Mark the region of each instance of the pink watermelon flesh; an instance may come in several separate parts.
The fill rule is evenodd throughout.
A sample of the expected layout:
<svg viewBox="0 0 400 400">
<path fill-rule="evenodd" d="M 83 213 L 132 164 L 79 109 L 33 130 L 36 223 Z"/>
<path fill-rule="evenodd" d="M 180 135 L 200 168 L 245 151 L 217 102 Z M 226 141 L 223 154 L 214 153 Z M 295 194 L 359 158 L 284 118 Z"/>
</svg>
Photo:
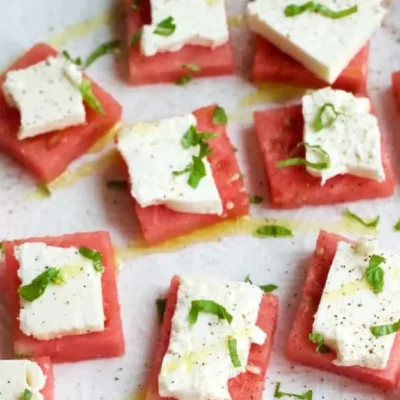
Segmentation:
<svg viewBox="0 0 400 400">
<path fill-rule="evenodd" d="M 400 71 L 393 73 L 392 78 L 392 84 L 393 90 L 397 104 L 397 107 L 400 114 Z"/>
</svg>

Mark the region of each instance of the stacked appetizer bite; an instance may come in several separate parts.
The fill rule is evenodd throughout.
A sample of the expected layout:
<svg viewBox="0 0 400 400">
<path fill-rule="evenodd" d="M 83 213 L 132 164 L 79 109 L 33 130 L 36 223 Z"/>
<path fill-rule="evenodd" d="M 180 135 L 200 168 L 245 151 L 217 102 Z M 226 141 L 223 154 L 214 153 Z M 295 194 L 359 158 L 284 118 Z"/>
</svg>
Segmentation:
<svg viewBox="0 0 400 400">
<path fill-rule="evenodd" d="M 132 84 L 146 84 L 162 82 L 175 82 L 182 84 L 194 77 L 227 75 L 234 73 L 234 62 L 233 51 L 229 36 L 226 11 L 224 1 L 205 0 L 176 0 L 172 1 L 156 0 L 124 0 L 127 29 L 127 38 L 129 49 L 129 79 Z"/>
<path fill-rule="evenodd" d="M 250 29 L 257 34 L 255 45 L 255 54 L 253 64 L 253 79 L 257 81 L 271 81 L 292 84 L 304 87 L 323 87 L 328 83 L 338 88 L 358 92 L 366 89 L 369 50 L 367 42 L 376 28 L 380 25 L 386 11 L 381 5 L 381 0 L 331 0 L 320 3 L 312 1 L 307 2 L 300 0 L 288 1 L 256 0 L 248 3 L 247 14 Z"/>
<path fill-rule="evenodd" d="M 158 342 L 147 393 L 147 400 L 171 399 L 182 400 L 191 398 L 206 399 L 261 400 L 276 324 L 278 308 L 278 299 L 273 295 L 263 293 L 261 289 L 249 283 L 207 280 L 195 277 L 174 277 L 171 283 L 165 310 L 161 334 Z"/>
<path fill-rule="evenodd" d="M 381 134 L 377 119 L 372 113 L 369 99 L 355 96 L 350 93 L 329 88 L 325 88 L 303 95 L 302 105 L 264 111 L 255 113 L 256 132 L 263 155 L 269 183 L 271 206 L 277 208 L 294 208 L 306 205 L 331 204 L 342 202 L 387 197 L 393 194 L 395 183 L 388 152 Z"/>
<path fill-rule="evenodd" d="M 393 73 L 392 78 L 392 84 L 393 90 L 397 104 L 397 106 L 400 114 L 400 71 Z"/>
<path fill-rule="evenodd" d="M 288 342 L 287 353 L 289 359 L 314 367 L 345 375 L 358 380 L 388 389 L 397 389 L 400 376 L 399 352 L 400 348 L 400 335 L 395 333 L 400 330 L 400 313 L 397 299 L 400 294 L 400 256 L 379 250 L 375 239 L 361 238 L 354 243 L 342 237 L 324 232 L 320 232 L 315 251 L 308 270 L 301 301 Z"/>
<path fill-rule="evenodd" d="M 53 362 L 71 362 L 90 359 L 120 356 L 124 354 L 124 345 L 116 285 L 114 256 L 111 242 L 107 232 L 94 232 L 92 233 L 79 233 L 57 237 L 34 238 L 4 243 L 7 286 L 14 333 L 14 350 L 16 355 L 28 357 L 50 357 Z"/>
<path fill-rule="evenodd" d="M 30 360 L 0 360 L 0 398 L 4 400 L 53 400 L 54 390 L 53 368 L 49 358 L 37 358 Z"/>
<path fill-rule="evenodd" d="M 96 140 L 100 138 L 119 121 L 122 113 L 121 106 L 106 92 L 85 76 L 79 68 L 66 57 L 57 53 L 54 49 L 45 44 L 38 44 L 31 49 L 8 70 L 0 79 L 0 150 L 12 157 L 28 169 L 40 180 L 47 183 L 52 181 L 63 172 L 72 161 L 83 154 Z"/>
<path fill-rule="evenodd" d="M 221 106 L 209 106 L 195 111 L 191 114 L 184 115 L 149 123 L 141 123 L 124 127 L 119 133 L 117 139 L 117 147 L 126 165 L 130 181 L 131 193 L 136 202 L 136 210 L 146 243 L 156 244 L 214 223 L 226 218 L 241 216 L 248 213 L 249 203 L 232 146 L 226 134 L 227 115 Z"/>
</svg>

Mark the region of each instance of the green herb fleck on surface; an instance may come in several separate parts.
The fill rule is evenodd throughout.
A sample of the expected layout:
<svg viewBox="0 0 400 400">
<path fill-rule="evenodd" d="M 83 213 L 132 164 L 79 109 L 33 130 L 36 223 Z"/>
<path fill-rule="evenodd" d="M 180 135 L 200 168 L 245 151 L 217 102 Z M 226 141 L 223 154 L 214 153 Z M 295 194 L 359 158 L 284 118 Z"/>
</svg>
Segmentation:
<svg viewBox="0 0 400 400">
<path fill-rule="evenodd" d="M 104 267 L 102 264 L 102 257 L 101 253 L 91 249 L 84 246 L 83 246 L 79 248 L 79 253 L 84 257 L 89 259 L 93 261 L 93 267 L 95 271 L 101 273 L 104 271 Z"/>
<path fill-rule="evenodd" d="M 114 52 L 117 50 L 120 50 L 121 46 L 121 42 L 118 40 L 114 40 L 101 44 L 88 56 L 83 65 L 83 69 L 86 69 L 92 65 L 98 59 L 103 56 L 109 53 Z"/>
<path fill-rule="evenodd" d="M 172 35 L 175 32 L 176 28 L 173 17 L 171 16 L 170 16 L 159 23 L 154 31 L 154 34 L 167 37 Z"/>
<path fill-rule="evenodd" d="M 186 85 L 193 80 L 193 77 L 189 74 L 184 74 L 184 75 L 177 79 L 175 83 L 176 83 L 176 85 L 182 86 Z"/>
<path fill-rule="evenodd" d="M 332 103 L 326 103 L 322 106 L 321 106 L 317 113 L 314 123 L 314 130 L 317 132 L 321 131 L 322 129 L 327 128 L 333 125 L 339 115 L 339 111 L 338 113 Z M 328 109 L 329 109 L 333 112 L 334 116 L 329 118 L 328 118 L 326 122 L 323 121 L 325 114 Z"/>
<path fill-rule="evenodd" d="M 309 334 L 309 340 L 317 345 L 315 351 L 319 353 L 326 353 L 330 352 L 329 348 L 325 345 L 324 341 L 324 337 L 321 334 L 312 332 L 312 333 Z"/>
<path fill-rule="evenodd" d="M 213 114 L 213 118 L 212 120 L 214 125 L 225 125 L 228 123 L 228 119 L 227 115 L 225 111 L 221 106 L 218 106 L 214 109 Z"/>
<path fill-rule="evenodd" d="M 21 395 L 20 400 L 32 400 L 33 398 L 33 394 L 30 390 L 26 389 L 25 389 L 23 394 Z"/>
<path fill-rule="evenodd" d="M 41 195 L 45 197 L 51 197 L 51 191 L 49 187 L 46 183 L 41 183 L 37 185 L 37 189 L 40 194 Z"/>
<path fill-rule="evenodd" d="M 379 337 L 384 336 L 395 333 L 400 330 L 400 320 L 392 324 L 387 325 L 375 326 L 370 327 L 371 332 L 375 337 Z"/>
<path fill-rule="evenodd" d="M 376 228 L 378 225 L 380 220 L 380 216 L 375 217 L 374 219 L 368 222 L 369 221 L 366 221 L 348 209 L 346 209 L 344 213 L 344 215 L 345 217 L 353 220 L 361 224 L 365 227 L 370 228 Z"/>
<path fill-rule="evenodd" d="M 63 55 L 63 57 L 72 63 L 77 65 L 78 66 L 82 66 L 82 61 L 81 57 L 73 58 L 70 55 L 68 51 L 64 50 L 63 50 L 61 54 Z"/>
<path fill-rule="evenodd" d="M 367 281 L 374 293 L 378 293 L 382 292 L 384 284 L 384 270 L 379 265 L 385 262 L 385 258 L 375 254 L 372 254 L 369 260 L 369 265 L 365 273 L 365 277 Z"/>
<path fill-rule="evenodd" d="M 228 340 L 228 347 L 230 356 L 232 363 L 232 365 L 236 368 L 241 367 L 241 363 L 237 352 L 237 340 L 231 337 L 229 337 Z"/>
<path fill-rule="evenodd" d="M 328 18 L 335 19 L 339 19 L 344 18 L 353 14 L 358 11 L 358 6 L 356 5 L 352 7 L 345 9 L 337 11 L 332 10 L 320 3 L 317 3 L 313 1 L 308 2 L 301 5 L 291 4 L 286 7 L 284 11 L 285 16 L 290 17 L 294 17 L 299 15 L 307 11 L 313 12 L 321 15 Z"/>
<path fill-rule="evenodd" d="M 198 316 L 200 312 L 212 314 L 216 315 L 220 320 L 226 320 L 230 324 L 233 318 L 231 314 L 221 305 L 211 300 L 194 300 L 191 304 L 191 308 L 188 315 L 188 320 L 191 326 L 197 322 Z"/>
<path fill-rule="evenodd" d="M 400 218 L 396 223 L 393 228 L 394 228 L 395 231 L 400 231 Z"/>
<path fill-rule="evenodd" d="M 96 96 L 93 93 L 91 81 L 87 79 L 83 79 L 80 85 L 79 84 L 79 89 L 83 98 L 83 99 L 89 106 L 91 108 L 97 113 L 103 115 L 104 115 L 104 110 L 103 106 Z"/>
<path fill-rule="evenodd" d="M 278 286 L 273 284 L 269 284 L 267 285 L 255 285 L 258 286 L 264 293 L 268 293 L 272 292 L 278 288 Z M 245 283 L 254 284 L 252 280 L 251 279 L 250 275 L 247 275 L 245 279 Z"/>
<path fill-rule="evenodd" d="M 142 36 L 142 30 L 139 30 L 134 33 L 133 33 L 129 42 L 129 46 L 132 47 L 136 46 L 140 41 Z"/>
<path fill-rule="evenodd" d="M 249 195 L 249 200 L 251 204 L 259 204 L 263 202 L 263 197 L 255 195 Z"/>
<path fill-rule="evenodd" d="M 313 400 L 313 392 L 312 390 L 308 390 L 308 391 L 301 395 L 293 393 L 281 392 L 280 389 L 281 383 L 277 381 L 274 393 L 274 398 L 278 398 L 289 397 L 304 400 Z"/>
<path fill-rule="evenodd" d="M 199 65 L 192 63 L 187 63 L 182 65 L 183 68 L 193 72 L 197 72 L 201 71 L 201 67 Z"/>
<path fill-rule="evenodd" d="M 277 225 L 264 225 L 257 229 L 255 233 L 256 236 L 264 238 L 265 237 L 292 237 L 293 235 L 292 231 L 289 229 L 285 227 Z"/>
</svg>

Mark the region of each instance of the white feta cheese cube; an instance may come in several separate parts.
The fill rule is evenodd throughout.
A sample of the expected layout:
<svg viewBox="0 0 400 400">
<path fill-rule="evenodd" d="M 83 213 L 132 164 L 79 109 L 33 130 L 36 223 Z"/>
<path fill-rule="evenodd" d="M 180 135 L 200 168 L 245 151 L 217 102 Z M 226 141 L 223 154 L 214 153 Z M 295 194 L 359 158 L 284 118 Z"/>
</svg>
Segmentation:
<svg viewBox="0 0 400 400">
<path fill-rule="evenodd" d="M 82 81 L 82 73 L 78 67 L 61 56 L 56 57 L 50 57 L 46 60 L 24 69 L 16 70 L 8 72 L 3 87 L 3 91 L 8 104 L 19 109 L 21 116 L 21 125 L 17 136 L 20 140 L 78 125 L 84 124 L 86 120 L 86 114 L 79 86 Z"/>
<path fill-rule="evenodd" d="M 151 0 L 152 25 L 144 25 L 142 32 L 141 45 L 141 52 L 146 56 L 154 56 L 157 52 L 176 51 L 187 45 L 197 45 L 215 48 L 225 43 L 229 40 L 229 34 L 224 0 L 171 0 L 167 1 L 163 0 Z M 172 16 L 175 29 L 172 34 L 166 36 L 155 33 L 158 25 Z"/>
<path fill-rule="evenodd" d="M 43 400 L 43 395 L 39 392 L 44 388 L 46 381 L 46 376 L 44 375 L 42 370 L 37 363 L 26 360 L 0 360 L 0 398 L 4 400 L 21 400 L 25 390 L 29 390 L 32 394 L 32 400 Z"/>
<path fill-rule="evenodd" d="M 177 176 L 172 175 L 174 171 L 180 171 L 186 168 L 192 161 L 192 156 L 198 155 L 200 146 L 193 146 L 187 149 L 183 148 L 181 141 L 184 135 L 191 126 L 196 126 L 196 118 L 192 113 L 184 116 L 173 117 L 152 123 L 142 123 L 123 128 L 119 133 L 117 147 L 127 164 L 131 181 L 131 194 L 142 207 L 162 204 L 173 210 L 186 213 L 211 214 L 221 215 L 223 211 L 223 205 L 215 183 L 210 165 L 206 157 L 202 159 L 206 170 L 206 175 L 195 189 L 188 184 L 188 173 Z"/>
<path fill-rule="evenodd" d="M 242 282 L 214 281 L 196 277 L 180 278 L 177 303 L 172 322 L 172 327 L 169 347 L 164 357 L 159 377 L 159 392 L 161 396 L 190 400 L 198 399 L 219 400 L 231 399 L 228 389 L 228 381 L 246 370 L 251 343 L 263 344 L 267 338 L 265 333 L 256 324 L 263 293 L 258 287 Z M 196 300 L 211 300 L 224 307 L 232 317 L 231 324 L 211 313 L 200 312 L 196 324 L 190 325 L 188 318 L 192 302 Z M 228 341 L 231 337 L 237 340 L 237 353 L 241 366 L 234 368 L 228 346 Z"/>
<path fill-rule="evenodd" d="M 314 318 L 313 331 L 324 336 L 325 344 L 336 351 L 336 359 L 333 364 L 344 366 L 360 366 L 375 369 L 384 369 L 387 364 L 395 338 L 395 334 L 377 337 L 370 332 L 370 327 L 393 324 L 400 319 L 400 303 L 394 300 L 400 297 L 400 256 L 381 251 L 376 247 L 374 242 L 366 238 L 361 238 L 354 244 L 340 242 L 330 269 L 318 310 Z M 382 292 L 374 293 L 364 277 L 370 258 L 373 254 L 384 257 L 385 261 L 379 265 L 384 271 L 384 283 Z"/>
<path fill-rule="evenodd" d="M 315 176 L 321 177 L 321 186 L 329 179 L 340 174 L 349 174 L 365 178 L 376 180 L 380 182 L 385 180 L 385 172 L 382 164 L 381 145 L 381 135 L 377 118 L 370 113 L 370 101 L 366 98 L 360 98 L 344 91 L 326 88 L 303 95 L 304 137 L 304 142 L 310 145 L 319 146 L 329 155 L 330 161 L 328 168 L 318 170 L 308 166 L 306 171 Z M 326 103 L 332 105 L 337 115 L 335 115 L 331 106 L 327 107 L 321 117 L 324 128 L 317 132 L 315 128 L 315 122 L 319 112 Z M 306 159 L 313 163 L 321 161 L 320 152 L 308 147 L 306 151 Z"/>
<path fill-rule="evenodd" d="M 15 248 L 15 256 L 19 262 L 19 269 L 18 274 L 22 286 L 28 285 L 48 268 L 52 267 L 60 269 L 62 274 L 65 278 L 65 283 L 60 285 L 50 284 L 42 296 L 31 302 L 25 301 L 21 296 L 20 301 L 21 307 L 19 316 L 21 332 L 40 340 L 48 340 L 69 335 L 75 335 L 104 330 L 104 323 L 105 317 L 104 313 L 102 289 L 102 274 L 94 270 L 93 261 L 82 256 L 75 247 L 66 248 L 56 247 L 37 242 L 38 243 L 25 243 Z"/>
<path fill-rule="evenodd" d="M 357 53 L 366 43 L 376 28 L 378 28 L 386 12 L 381 5 L 381 0 L 325 0 L 323 5 L 334 11 L 345 10 L 358 5 L 358 11 L 348 16 L 338 19 L 333 19 L 311 11 L 307 11 L 297 16 L 289 17 L 285 15 L 285 8 L 289 5 L 303 5 L 305 0 L 286 0 L 282 1 L 270 0 L 255 0 L 248 3 L 247 12 L 248 22 L 251 30 L 265 38 L 286 53 L 298 61 L 320 78 L 329 83 L 333 83 Z"/>
</svg>

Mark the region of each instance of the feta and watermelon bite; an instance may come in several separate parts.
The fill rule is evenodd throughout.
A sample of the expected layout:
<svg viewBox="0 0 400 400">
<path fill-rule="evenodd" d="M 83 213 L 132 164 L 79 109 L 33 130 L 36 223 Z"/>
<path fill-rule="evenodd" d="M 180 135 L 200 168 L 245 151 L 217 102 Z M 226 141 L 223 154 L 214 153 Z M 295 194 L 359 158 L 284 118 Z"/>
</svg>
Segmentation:
<svg viewBox="0 0 400 400">
<path fill-rule="evenodd" d="M 393 91 L 399 112 L 400 114 L 400 71 L 393 73 L 392 78 L 392 85 Z"/>
<path fill-rule="evenodd" d="M 128 67 L 129 71 L 129 81 L 133 84 L 147 84 L 163 82 L 175 82 L 182 85 L 195 77 L 214 76 L 234 74 L 234 62 L 232 45 L 229 38 L 225 1 L 193 0 L 189 2 L 185 0 L 166 1 L 162 0 L 124 0 L 127 29 L 127 40 L 129 47 Z"/>
<path fill-rule="evenodd" d="M 249 206 L 248 197 L 243 186 L 243 181 L 235 158 L 233 149 L 226 134 L 227 115 L 221 106 L 210 106 L 182 116 L 173 117 L 154 122 L 141 123 L 121 128 L 117 138 L 117 147 L 126 165 L 129 177 L 131 194 L 136 203 L 136 210 L 146 242 L 150 244 L 155 244 L 190 232 L 194 230 L 220 221 L 226 218 L 247 215 Z"/>
<path fill-rule="evenodd" d="M 255 113 L 256 132 L 263 155 L 268 176 L 272 206 L 278 208 L 295 208 L 304 205 L 332 204 L 349 201 L 387 197 L 394 193 L 394 178 L 387 149 L 379 127 L 378 120 L 372 113 L 369 99 L 355 96 L 350 93 L 329 88 L 325 88 L 303 95 L 302 105 L 259 112 Z"/>
<path fill-rule="evenodd" d="M 400 296 L 400 283 L 399 274 L 400 256 L 383 251 L 378 247 L 376 239 L 360 238 L 355 242 L 351 242 L 345 238 L 325 232 L 321 232 L 307 274 L 301 301 L 288 342 L 287 353 L 288 358 L 306 365 L 326 370 L 387 389 L 397 389 L 400 376 L 400 366 L 398 362 L 400 347 L 400 309 L 398 303 L 392 300 Z"/>
<path fill-rule="evenodd" d="M 287 77 L 287 69 L 298 72 L 305 81 L 289 77 L 289 83 L 297 83 L 304 86 L 310 83 L 319 85 L 321 80 L 330 84 L 337 82 L 338 86 L 347 89 L 358 90 L 356 81 L 357 77 L 360 85 L 366 82 L 363 78 L 367 64 L 368 48 L 362 50 L 375 30 L 380 24 L 386 12 L 380 0 L 331 0 L 321 3 L 312 1 L 308 2 L 301 0 L 278 2 L 271 0 L 256 0 L 248 3 L 247 12 L 248 22 L 251 30 L 274 45 L 282 52 L 291 57 L 315 75 L 320 81 L 312 80 L 310 76 L 300 69 L 297 63 L 293 64 L 291 59 L 283 57 L 280 53 L 269 49 L 269 44 L 259 40 L 256 46 L 256 53 L 269 50 L 273 56 L 272 61 L 272 66 L 263 68 L 254 66 L 254 71 L 262 76 L 280 79 Z M 275 67 L 283 67 L 283 72 L 275 71 Z M 265 61 L 270 62 L 264 56 Z"/>
<path fill-rule="evenodd" d="M 44 357 L 30 360 L 0 360 L 0 398 L 6 400 L 53 400 L 53 391 L 54 387 L 53 376 L 53 368 L 50 359 Z"/>
<path fill-rule="evenodd" d="M 122 331 L 116 285 L 113 249 L 107 232 L 95 232 L 91 233 L 80 233 L 55 237 L 34 238 L 4 243 L 6 272 L 10 302 L 10 309 L 14 325 L 14 353 L 32 357 L 48 356 L 55 362 L 70 362 L 97 358 L 116 357 L 124 354 L 124 341 Z"/>
<path fill-rule="evenodd" d="M 170 399 L 181 400 L 192 398 L 204 400 L 248 399 L 261 400 L 276 324 L 278 308 L 278 299 L 274 295 L 266 294 L 257 286 L 242 282 L 219 281 L 195 277 L 175 277 L 172 281 L 166 304 L 161 334 L 159 338 L 149 383 L 146 400 Z"/>
<path fill-rule="evenodd" d="M 109 131 L 121 118 L 121 107 L 115 99 L 85 76 L 75 64 L 46 44 L 37 44 L 10 67 L 0 78 L 0 150 L 9 155 L 29 170 L 40 180 L 47 183 L 52 181 L 64 171 L 72 161 L 80 156 L 97 140 Z"/>
</svg>

